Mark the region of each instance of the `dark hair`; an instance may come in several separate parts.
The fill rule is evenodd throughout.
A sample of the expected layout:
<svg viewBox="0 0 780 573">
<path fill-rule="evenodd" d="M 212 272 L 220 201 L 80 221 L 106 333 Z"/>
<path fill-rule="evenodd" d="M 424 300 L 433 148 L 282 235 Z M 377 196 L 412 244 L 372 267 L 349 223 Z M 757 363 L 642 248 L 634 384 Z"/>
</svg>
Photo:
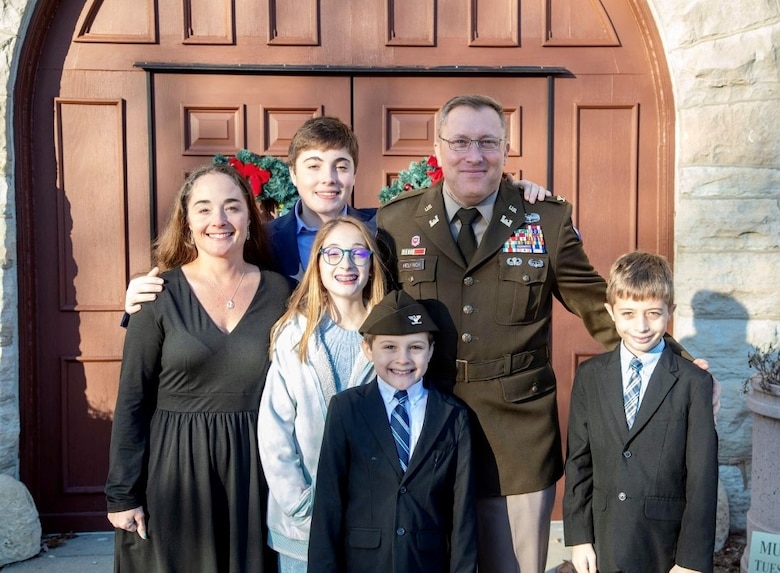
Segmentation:
<svg viewBox="0 0 780 573">
<path fill-rule="evenodd" d="M 343 148 L 347 150 L 352 159 L 356 172 L 358 167 L 358 155 L 359 151 L 357 138 L 351 128 L 335 117 L 320 116 L 307 120 L 295 133 L 290 143 L 288 151 L 288 162 L 290 169 L 294 170 L 297 158 L 304 150 L 317 149 L 330 150 Z"/>
<path fill-rule="evenodd" d="M 262 224 L 260 213 L 254 199 L 251 188 L 245 178 L 229 165 L 209 163 L 198 168 L 187 176 L 178 193 L 169 219 L 154 245 L 154 260 L 164 270 L 183 265 L 197 258 L 197 251 L 191 239 L 191 234 L 187 220 L 187 208 L 193 186 L 202 177 L 209 174 L 219 174 L 227 176 L 239 188 L 248 208 L 249 222 L 249 236 L 245 242 L 243 254 L 245 262 L 267 269 L 271 260 L 265 228 Z"/>
</svg>

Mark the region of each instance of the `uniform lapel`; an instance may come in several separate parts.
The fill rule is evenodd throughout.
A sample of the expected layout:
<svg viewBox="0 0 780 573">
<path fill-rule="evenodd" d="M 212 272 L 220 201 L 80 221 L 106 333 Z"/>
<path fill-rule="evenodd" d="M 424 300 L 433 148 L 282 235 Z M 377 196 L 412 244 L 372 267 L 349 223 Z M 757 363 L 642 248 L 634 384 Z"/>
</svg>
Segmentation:
<svg viewBox="0 0 780 573">
<path fill-rule="evenodd" d="M 524 209 L 520 193 L 511 185 L 502 180 L 494 205 L 492 217 L 469 267 L 473 268 L 494 255 L 512 235 L 513 231 L 521 227 L 524 223 L 523 215 Z"/>
<path fill-rule="evenodd" d="M 426 191 L 418 205 L 415 220 L 422 231 L 441 252 L 460 266 L 465 267 L 462 257 L 452 236 L 448 219 L 442 195 L 443 191 L 442 183 L 440 182 Z"/>
<path fill-rule="evenodd" d="M 395 470 L 400 479 L 402 475 L 399 458 L 391 431 L 385 405 L 379 390 L 376 378 L 369 384 L 362 387 L 360 392 L 363 403 L 357 407 L 360 412 L 373 437 L 379 445 L 391 465 Z"/>
</svg>

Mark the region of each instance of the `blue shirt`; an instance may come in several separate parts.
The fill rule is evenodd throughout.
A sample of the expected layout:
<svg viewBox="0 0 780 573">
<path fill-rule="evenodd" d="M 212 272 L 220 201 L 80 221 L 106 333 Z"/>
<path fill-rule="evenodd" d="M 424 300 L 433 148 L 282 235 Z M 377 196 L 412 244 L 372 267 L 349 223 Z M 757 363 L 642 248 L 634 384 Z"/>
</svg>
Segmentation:
<svg viewBox="0 0 780 573">
<path fill-rule="evenodd" d="M 641 357 L 637 357 L 626 348 L 625 344 L 621 342 L 620 354 L 621 358 L 622 385 L 624 395 L 627 388 L 631 373 L 630 362 L 632 358 L 637 358 L 642 364 L 642 368 L 640 372 L 641 380 L 640 392 L 638 401 L 637 410 L 639 409 L 647 388 L 648 383 L 665 347 L 665 341 L 662 339 L 655 347 L 644 354 Z"/>
<path fill-rule="evenodd" d="M 411 460 L 417 442 L 420 436 L 424 421 L 427 402 L 428 391 L 421 382 L 420 379 L 407 389 L 408 400 L 407 411 L 409 415 L 410 427 L 410 452 L 409 459 Z M 398 404 L 398 400 L 393 396 L 398 389 L 390 385 L 377 376 L 378 387 L 385 406 L 387 416 L 388 424 L 389 425 L 392 412 Z"/>
<path fill-rule="evenodd" d="M 319 229 L 318 227 L 312 227 L 307 225 L 302 218 L 302 204 L 300 198 L 296 203 L 293 210 L 296 220 L 296 238 L 300 261 L 302 270 L 305 271 L 308 265 L 315 236 Z M 345 204 L 340 216 L 346 215 L 347 211 L 347 207 Z M 294 277 L 299 279 L 303 276 L 300 272 L 300 276 Z"/>
</svg>

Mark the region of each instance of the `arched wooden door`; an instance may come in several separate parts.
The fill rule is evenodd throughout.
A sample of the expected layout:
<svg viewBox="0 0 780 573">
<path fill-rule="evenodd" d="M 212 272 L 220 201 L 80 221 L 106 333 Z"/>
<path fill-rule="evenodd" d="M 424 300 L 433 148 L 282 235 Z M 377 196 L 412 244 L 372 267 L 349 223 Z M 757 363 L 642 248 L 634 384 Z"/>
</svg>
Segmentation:
<svg viewBox="0 0 780 573">
<path fill-rule="evenodd" d="M 70 2 L 39 0 L 25 45 L 17 98 L 21 300 L 23 429 L 22 476 L 35 496 L 46 531 L 105 529 L 103 486 L 123 335 L 118 325 L 125 285 L 131 276 L 149 269 L 151 232 L 161 221 L 183 172 L 219 153 L 246 146 L 259 153 L 278 153 L 299 123 L 314 114 L 335 114 L 354 127 L 362 146 L 355 202 L 358 206 L 376 205 L 378 192 L 391 176 L 431 151 L 436 107 L 456 93 L 481 92 L 500 98 L 510 119 L 510 170 L 550 187 L 574 203 L 577 223 L 594 264 L 603 274 L 618 254 L 637 247 L 672 255 L 671 115 L 663 55 L 653 51 L 659 42 L 643 0 L 482 0 L 454 3 L 414 0 L 368 3 L 358 0 L 86 0 Z M 599 349 L 576 320 L 557 308 L 553 341 L 562 420 L 568 415 L 568 393 L 575 365 Z M 192 137 L 185 128 L 191 124 L 208 125 L 209 138 Z"/>
</svg>

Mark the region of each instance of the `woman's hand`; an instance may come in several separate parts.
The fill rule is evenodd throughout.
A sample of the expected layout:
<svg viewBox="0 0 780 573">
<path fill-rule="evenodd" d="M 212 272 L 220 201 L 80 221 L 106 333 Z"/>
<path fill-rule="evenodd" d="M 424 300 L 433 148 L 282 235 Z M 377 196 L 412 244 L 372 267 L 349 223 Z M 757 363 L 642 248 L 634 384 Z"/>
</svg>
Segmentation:
<svg viewBox="0 0 780 573">
<path fill-rule="evenodd" d="M 144 511 L 142 505 L 133 509 L 117 512 L 109 512 L 107 515 L 108 519 L 115 528 L 132 532 L 136 531 L 142 539 L 147 539 Z"/>
</svg>

